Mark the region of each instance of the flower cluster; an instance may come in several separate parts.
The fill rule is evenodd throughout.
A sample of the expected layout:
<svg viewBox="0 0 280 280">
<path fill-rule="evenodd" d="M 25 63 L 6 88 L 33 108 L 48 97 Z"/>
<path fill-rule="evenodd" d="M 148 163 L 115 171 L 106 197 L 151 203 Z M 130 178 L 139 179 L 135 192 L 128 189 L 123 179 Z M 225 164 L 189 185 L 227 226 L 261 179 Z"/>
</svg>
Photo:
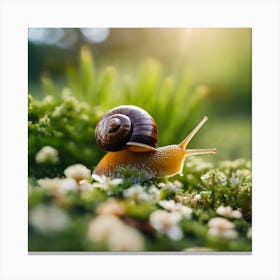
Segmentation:
<svg viewBox="0 0 280 280">
<path fill-rule="evenodd" d="M 171 213 L 164 210 L 155 210 L 150 216 L 149 221 L 153 228 L 162 233 L 167 234 L 168 237 L 174 240 L 178 240 L 182 238 L 183 236 L 183 232 L 181 228 L 178 223 L 181 219 L 181 215 L 177 212 L 171 212 Z"/>
<path fill-rule="evenodd" d="M 96 188 L 98 188 L 103 190 L 108 191 L 109 194 L 110 192 L 113 187 L 123 183 L 123 179 L 119 178 L 120 179 L 111 179 L 103 175 L 100 176 L 96 174 L 92 174 L 92 177 L 96 182 L 93 183 L 93 187 Z"/>
<path fill-rule="evenodd" d="M 180 191 L 182 187 L 183 186 L 181 182 L 177 180 L 173 181 L 175 182 L 168 182 L 166 183 L 160 182 L 158 185 L 159 188 L 165 190 L 169 192 L 175 193 L 180 192 Z"/>
<path fill-rule="evenodd" d="M 68 110 L 72 110 L 76 113 L 80 114 L 80 116 L 81 116 L 85 115 L 87 119 L 89 117 L 81 112 L 88 109 L 88 104 L 83 102 L 79 102 L 72 94 L 70 90 L 68 88 L 64 88 L 62 92 L 62 97 L 64 102 L 62 104 L 58 105 L 54 108 L 54 110 L 51 115 L 53 118 L 57 118 L 61 117 L 66 114 L 67 115 Z"/>
<path fill-rule="evenodd" d="M 91 172 L 88 168 L 81 164 L 76 164 L 71 166 L 70 166 L 65 169 L 64 172 L 64 173 L 67 178 L 71 178 L 75 180 L 78 184 L 81 180 L 90 178 Z"/>
<path fill-rule="evenodd" d="M 251 181 L 251 171 L 247 169 L 237 169 L 236 171 L 232 173 L 229 179 L 229 182 L 230 186 L 234 187 L 242 185 L 244 183 L 252 182 Z"/>
<path fill-rule="evenodd" d="M 40 186 L 48 191 L 52 194 L 54 195 L 58 195 L 69 191 L 75 191 L 79 189 L 80 188 L 86 189 L 87 188 L 92 188 L 92 185 L 88 183 L 87 179 L 90 177 L 90 170 L 81 164 L 77 164 L 70 166 L 64 170 L 64 174 L 66 175 L 66 178 L 48 178 L 40 179 L 37 181 L 39 185 Z"/>
<path fill-rule="evenodd" d="M 221 216 L 223 216 L 229 218 L 233 218 L 238 219 L 242 218 L 242 214 L 241 212 L 237 210 L 233 210 L 231 206 L 220 206 L 216 209 L 216 213 Z"/>
<path fill-rule="evenodd" d="M 236 159 L 238 160 L 230 161 L 222 161 L 220 164 L 220 168 L 225 171 L 224 172 L 228 174 L 232 172 L 234 170 L 241 169 L 245 169 L 250 170 L 251 168 L 251 162 L 244 159 Z"/>
<path fill-rule="evenodd" d="M 208 233 L 209 235 L 217 238 L 230 239 L 234 239 L 238 237 L 238 233 L 237 232 L 234 228 L 235 228 L 235 225 L 231 222 L 226 219 L 218 217 L 214 217 L 216 218 L 212 218 L 208 223 L 209 228 Z"/>
<path fill-rule="evenodd" d="M 78 186 L 75 180 L 70 178 L 64 178 L 66 179 L 58 178 L 46 178 L 44 179 L 40 179 L 37 181 L 39 185 L 40 186 L 48 191 L 52 194 L 54 195 L 58 195 L 72 190 L 77 190 Z"/>
<path fill-rule="evenodd" d="M 40 204 L 32 209 L 29 216 L 30 222 L 36 229 L 44 234 L 50 234 L 58 232 L 63 230 L 68 226 L 69 222 L 69 218 L 66 213 L 56 206 L 52 205 L 53 206 L 48 206 L 42 205 Z"/>
<path fill-rule="evenodd" d="M 252 234 L 251 223 L 246 221 L 250 218 L 250 212 L 246 212 L 242 207 L 250 196 L 251 188 L 250 182 L 251 172 L 239 164 L 237 168 L 230 171 L 226 170 L 210 169 L 210 164 L 206 164 L 200 173 L 193 173 L 200 182 L 195 181 L 192 186 L 188 178 L 183 178 L 182 182 L 178 180 L 153 181 L 142 183 L 132 183 L 125 178 L 110 178 L 103 175 L 91 174 L 91 170 L 82 164 L 72 164 L 63 170 L 64 177 L 44 178 L 29 181 L 30 187 L 29 195 L 30 199 L 29 225 L 40 238 L 58 238 L 55 248 L 60 248 L 64 244 L 59 238 L 68 238 L 70 231 L 76 238 L 74 243 L 80 251 L 88 250 L 132 251 L 155 250 L 174 250 L 174 246 L 179 246 L 180 250 L 188 252 L 195 251 L 227 250 L 232 247 L 241 250 L 245 250 L 242 246 L 246 245 L 246 250 L 250 250 Z M 240 178 L 240 185 L 234 188 L 232 178 Z M 229 246 L 230 242 L 236 242 L 234 246 Z M 72 248 L 69 242 L 66 248 Z M 239 202 L 238 197 L 244 199 Z"/>
<path fill-rule="evenodd" d="M 197 193 L 199 194 L 192 195 L 194 194 L 188 195 L 176 195 L 175 198 L 176 201 L 182 203 L 182 204 L 190 207 L 194 207 L 197 206 L 198 202 L 201 201 L 202 197 L 201 199 L 201 194 Z"/>
<path fill-rule="evenodd" d="M 220 185 L 225 186 L 227 183 L 227 179 L 226 175 L 222 172 L 218 170 L 213 169 L 206 173 L 201 176 L 201 180 L 205 186 L 209 187 L 213 187 L 216 185 Z"/>
<path fill-rule="evenodd" d="M 152 195 L 147 193 L 144 189 L 143 186 L 139 185 L 132 185 L 132 186 L 124 191 L 124 197 L 136 200 L 137 201 L 147 201 L 152 199 Z"/>
<path fill-rule="evenodd" d="M 180 203 L 177 203 L 173 200 L 163 200 L 157 203 L 166 210 L 156 210 L 151 214 L 149 219 L 150 223 L 154 229 L 165 234 L 170 238 L 174 240 L 180 240 L 183 236 L 183 232 L 179 224 L 179 223 L 183 218 L 190 219 L 192 213 L 192 209 Z"/>
<path fill-rule="evenodd" d="M 147 191 L 150 196 L 151 194 L 151 198 L 156 201 L 159 201 L 160 199 L 160 192 L 159 188 L 158 188 L 153 184 L 148 187 L 148 191 Z"/>
<path fill-rule="evenodd" d="M 191 218 L 192 210 L 191 208 L 186 206 L 182 204 L 177 202 L 177 203 L 173 200 L 168 200 L 170 201 L 164 200 L 159 202 L 159 205 L 164 208 L 164 209 L 174 213 L 178 213 L 181 217 L 183 217 L 187 219 L 189 219 Z"/>
<path fill-rule="evenodd" d="M 125 209 L 121 202 L 117 201 L 116 199 L 110 198 L 107 201 L 102 203 L 97 207 L 96 212 L 97 214 L 102 215 L 110 215 L 121 216 L 125 213 Z"/>
<path fill-rule="evenodd" d="M 55 164 L 59 162 L 59 158 L 58 151 L 54 148 L 50 146 L 45 146 L 39 150 L 35 157 L 35 161 L 40 164 L 43 163 L 48 163 Z"/>
<path fill-rule="evenodd" d="M 102 243 L 106 245 L 110 251 L 140 251 L 144 250 L 145 243 L 143 238 L 138 231 L 131 227 L 127 225 L 115 216 L 103 214 L 99 215 L 90 222 L 88 230 L 88 237 L 91 242 L 96 243 Z"/>
<path fill-rule="evenodd" d="M 186 163 L 186 167 L 188 171 L 191 171 L 197 173 L 202 173 L 213 168 L 213 164 L 212 163 L 203 161 L 202 158 L 198 157 L 190 157 Z M 188 174 L 190 174 L 189 172 Z"/>
</svg>

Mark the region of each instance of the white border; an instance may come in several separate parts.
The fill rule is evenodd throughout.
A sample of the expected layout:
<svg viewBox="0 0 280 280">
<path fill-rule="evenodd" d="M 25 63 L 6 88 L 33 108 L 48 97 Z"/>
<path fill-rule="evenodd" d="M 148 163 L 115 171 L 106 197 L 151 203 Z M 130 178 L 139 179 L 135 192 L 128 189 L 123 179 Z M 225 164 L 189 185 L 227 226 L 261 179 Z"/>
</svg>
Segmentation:
<svg viewBox="0 0 280 280">
<path fill-rule="evenodd" d="M 279 1 L 155 1 L 27 1 L 1 1 L 1 8 L 1 152 L 1 263 L 0 272 L 1 279 L 158 279 L 279 279 L 279 235 L 279 186 L 279 85 Z M 28 255 L 27 248 L 27 100 L 27 27 L 85 27 L 87 26 L 110 27 L 253 27 L 253 33 L 253 226 L 253 254 L 240 256 L 232 255 L 179 256 L 155 255 L 38 255 Z"/>
</svg>

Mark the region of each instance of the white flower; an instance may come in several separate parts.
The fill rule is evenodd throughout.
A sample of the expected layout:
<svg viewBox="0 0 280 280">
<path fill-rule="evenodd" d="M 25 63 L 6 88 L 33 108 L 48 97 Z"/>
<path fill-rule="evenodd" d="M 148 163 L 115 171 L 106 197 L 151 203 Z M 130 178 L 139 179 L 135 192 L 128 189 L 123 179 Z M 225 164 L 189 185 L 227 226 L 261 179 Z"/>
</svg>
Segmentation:
<svg viewBox="0 0 280 280">
<path fill-rule="evenodd" d="M 63 103 L 62 105 L 56 106 L 53 112 L 52 113 L 52 117 L 57 118 L 61 117 L 63 113 L 64 109 L 65 111 L 65 106 Z"/>
<path fill-rule="evenodd" d="M 53 96 L 49 95 L 45 96 L 43 100 L 42 99 L 43 103 L 47 104 L 52 103 L 54 99 Z"/>
<path fill-rule="evenodd" d="M 77 190 L 78 186 L 75 180 L 70 178 L 63 179 L 59 178 L 47 178 L 43 179 L 40 179 L 37 181 L 39 185 L 40 186 L 48 191 L 54 195 L 58 195 L 69 191 L 72 190 Z"/>
<path fill-rule="evenodd" d="M 172 200 L 163 200 L 158 203 L 158 204 L 165 209 L 170 211 L 174 208 L 175 204 L 176 203 Z"/>
<path fill-rule="evenodd" d="M 210 170 L 210 171 L 204 174 L 200 177 L 202 182 L 206 185 L 214 187 L 213 186 L 217 184 L 223 185 L 226 185 L 227 183 L 227 179 L 226 175 L 222 172 L 217 170 Z"/>
<path fill-rule="evenodd" d="M 208 232 L 208 234 L 214 237 L 228 239 L 234 239 L 238 237 L 238 234 L 234 228 L 235 228 L 235 225 L 231 222 L 223 218 L 217 217 L 213 218 L 208 222 L 209 229 Z"/>
<path fill-rule="evenodd" d="M 81 164 L 75 164 L 68 167 L 64 170 L 64 173 L 67 178 L 71 178 L 77 181 L 78 182 L 82 180 L 82 179 L 86 179 L 90 177 L 91 173 L 91 172 L 88 168 Z"/>
<path fill-rule="evenodd" d="M 178 213 L 174 212 L 170 213 L 163 210 L 155 210 L 150 216 L 149 221 L 152 227 L 158 231 L 159 231 L 168 235 L 169 237 L 170 238 L 174 240 L 178 240 L 182 238 L 183 234 L 182 230 L 178 224 L 178 223 L 181 219 L 181 215 Z"/>
<path fill-rule="evenodd" d="M 186 196 L 180 195 L 176 195 L 175 198 L 176 201 L 182 203 L 184 205 L 191 205 L 191 201 L 192 197 L 190 195 Z"/>
<path fill-rule="evenodd" d="M 216 213 L 219 215 L 231 218 L 239 219 L 242 218 L 242 213 L 240 211 L 236 210 L 231 210 L 233 209 L 229 206 L 220 206 L 216 209 Z"/>
<path fill-rule="evenodd" d="M 124 191 L 124 197 L 133 199 L 137 201 L 144 201 L 151 200 L 152 198 L 152 196 L 150 194 L 146 193 L 143 187 L 144 186 L 138 185 L 132 185 L 132 186 Z"/>
<path fill-rule="evenodd" d="M 67 226 L 69 222 L 69 218 L 62 210 L 55 206 L 50 206 L 38 205 L 31 210 L 29 219 L 32 226 L 33 226 L 39 231 L 45 234 L 57 232 L 64 230 Z"/>
<path fill-rule="evenodd" d="M 62 96 L 65 103 L 68 104 L 73 104 L 77 105 L 78 104 L 78 100 L 73 96 L 69 88 L 63 88 L 62 92 Z"/>
<path fill-rule="evenodd" d="M 93 184 L 88 181 L 90 180 L 86 179 L 81 179 L 83 180 L 79 181 L 79 189 L 82 190 L 86 190 L 84 191 L 88 190 L 91 190 L 93 188 Z"/>
<path fill-rule="evenodd" d="M 43 179 L 40 179 L 37 181 L 40 187 L 41 186 L 42 188 L 49 189 L 57 189 L 61 188 L 62 180 L 63 179 L 57 178 L 47 178 Z"/>
<path fill-rule="evenodd" d="M 186 165 L 188 170 L 192 169 L 193 170 L 196 172 L 201 172 L 207 169 L 209 169 L 213 168 L 213 164 L 212 163 L 203 161 L 200 157 L 191 157 L 187 159 Z"/>
<path fill-rule="evenodd" d="M 66 179 L 62 179 L 62 183 L 61 186 L 64 192 L 73 191 L 77 190 L 78 188 L 77 182 L 74 179 L 70 178 L 64 178 Z"/>
<path fill-rule="evenodd" d="M 175 193 L 179 191 L 182 187 L 183 186 L 181 182 L 177 180 L 173 181 L 175 182 L 170 182 L 164 183 L 162 182 L 158 184 L 158 187 L 171 192 L 175 192 Z"/>
<path fill-rule="evenodd" d="M 222 168 L 229 169 L 236 169 L 242 167 L 240 166 L 244 166 L 249 169 L 251 168 L 251 162 L 249 161 L 244 160 L 246 159 L 238 159 L 234 161 L 224 161 L 220 163 L 220 167 Z"/>
<path fill-rule="evenodd" d="M 59 162 L 59 160 L 58 151 L 54 148 L 50 146 L 44 146 L 44 147 L 40 149 L 37 153 L 35 157 L 35 161 L 38 163 L 50 163 L 54 164 L 58 162 Z"/>
<path fill-rule="evenodd" d="M 142 237 L 138 232 L 138 231 L 134 229 L 127 225 L 115 216 L 109 215 L 99 215 L 90 222 L 88 232 L 88 236 L 89 240 L 95 243 L 99 243 L 101 242 L 107 245 L 110 250 L 115 251 L 142 251 L 144 248 L 144 241 Z"/>
<path fill-rule="evenodd" d="M 108 240 L 108 244 L 109 248 L 113 251 L 143 251 L 144 249 L 144 240 L 142 236 L 134 229 L 128 226 L 124 226 L 121 230 L 115 232 L 110 236 Z"/>
<path fill-rule="evenodd" d="M 192 210 L 192 209 L 180 203 L 175 203 L 175 201 L 173 200 L 168 200 L 170 201 L 164 200 L 162 201 L 160 201 L 159 204 L 161 206 L 165 209 L 169 211 L 178 213 L 179 214 L 183 217 L 189 219 L 191 218 Z"/>
<path fill-rule="evenodd" d="M 216 217 L 211 219 L 210 219 L 208 223 L 209 227 L 211 227 L 220 228 L 221 230 L 230 229 L 231 229 L 235 227 L 234 224 L 226 219 L 218 217 Z"/>
<path fill-rule="evenodd" d="M 117 218 L 111 215 L 99 215 L 90 222 L 88 232 L 88 238 L 93 242 L 105 242 L 109 237 L 111 235 L 122 227 L 122 221 Z"/>
<path fill-rule="evenodd" d="M 176 180 L 174 182 L 173 180 L 173 185 L 179 188 L 182 188 L 183 186 L 183 185 L 180 181 Z M 172 183 L 171 182 L 171 184 L 172 184 Z"/>
<path fill-rule="evenodd" d="M 97 214 L 102 215 L 100 214 L 107 215 L 111 215 L 120 216 L 125 213 L 124 212 L 125 210 L 122 204 L 118 201 L 112 198 L 111 198 L 106 201 L 107 202 L 102 203 L 97 207 L 96 212 Z"/>
<path fill-rule="evenodd" d="M 217 214 L 222 216 L 229 217 L 231 216 L 232 208 L 229 206 L 219 206 L 216 210 L 216 212 Z"/>
<path fill-rule="evenodd" d="M 233 175 L 229 178 L 229 182 L 231 186 L 237 186 L 242 184 L 243 180 L 242 178 L 236 177 Z"/>
<path fill-rule="evenodd" d="M 123 183 L 123 179 L 119 178 L 120 179 L 111 179 L 103 175 L 100 176 L 96 174 L 92 174 L 92 178 L 97 182 L 93 183 L 93 187 L 98 188 L 105 190 L 110 190 L 112 186 L 113 187 L 115 186 Z"/>
<path fill-rule="evenodd" d="M 244 178 L 248 178 L 251 179 L 251 171 L 247 169 L 240 169 L 236 170 L 236 175 Z"/>
<path fill-rule="evenodd" d="M 197 205 L 198 201 L 202 200 L 201 199 L 201 195 L 199 194 L 195 194 L 197 195 L 192 196 L 194 195 L 185 195 L 187 196 L 180 195 L 176 195 L 175 198 L 176 201 L 182 203 L 184 205 L 194 207 Z"/>
<path fill-rule="evenodd" d="M 159 201 L 160 199 L 160 192 L 158 188 L 154 185 L 151 185 L 148 190 L 148 193 L 152 196 L 154 200 Z"/>
<path fill-rule="evenodd" d="M 237 169 L 235 173 L 232 173 L 231 178 L 230 176 L 229 182 L 231 186 L 238 186 L 245 182 L 251 181 L 251 171 L 246 169 Z"/>
<path fill-rule="evenodd" d="M 250 227 L 247 232 L 247 238 L 250 238 L 251 240 L 252 236 L 252 228 Z"/>
<path fill-rule="evenodd" d="M 241 212 L 237 210 L 233 210 L 231 214 L 231 217 L 237 219 L 243 218 L 242 217 L 242 213 Z"/>
</svg>

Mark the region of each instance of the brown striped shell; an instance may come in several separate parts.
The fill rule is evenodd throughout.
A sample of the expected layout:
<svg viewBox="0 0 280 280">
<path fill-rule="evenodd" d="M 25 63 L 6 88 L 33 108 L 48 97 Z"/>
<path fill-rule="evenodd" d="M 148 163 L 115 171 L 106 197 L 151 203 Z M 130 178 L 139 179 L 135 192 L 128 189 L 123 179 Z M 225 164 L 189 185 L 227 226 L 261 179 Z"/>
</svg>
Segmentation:
<svg viewBox="0 0 280 280">
<path fill-rule="evenodd" d="M 157 149 L 158 135 L 158 130 L 155 122 L 151 116 L 144 110 L 136 106 L 130 105 L 125 105 L 114 108 L 103 115 L 97 125 L 95 130 L 96 142 L 101 148 L 107 151 L 117 151 L 125 149 L 129 149 L 133 151 L 142 152 L 151 151 Z"/>
</svg>

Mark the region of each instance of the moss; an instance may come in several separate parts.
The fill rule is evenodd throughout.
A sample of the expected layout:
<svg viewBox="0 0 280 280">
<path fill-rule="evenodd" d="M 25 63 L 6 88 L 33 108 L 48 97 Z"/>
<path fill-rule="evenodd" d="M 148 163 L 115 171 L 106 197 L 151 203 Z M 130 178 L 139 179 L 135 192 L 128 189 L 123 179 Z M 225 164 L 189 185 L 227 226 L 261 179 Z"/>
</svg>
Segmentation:
<svg viewBox="0 0 280 280">
<path fill-rule="evenodd" d="M 107 250 L 106 247 L 99 248 L 102 244 L 93 244 L 87 240 L 87 233 L 89 221 L 99 215 L 96 210 L 100 204 L 112 199 L 120 201 L 124 211 L 119 218 L 132 227 L 136 228 L 145 240 L 146 245 L 145 250 L 166 251 L 179 251 L 194 247 L 204 248 L 208 250 L 229 251 L 251 251 L 251 237 L 247 237 L 248 231 L 251 227 L 251 196 L 250 165 L 247 161 L 242 161 L 242 172 L 237 172 L 240 165 L 235 163 L 239 161 L 228 162 L 226 167 L 221 163 L 222 168 L 213 168 L 208 171 L 198 166 L 181 178 L 181 183 L 176 179 L 148 181 L 141 185 L 137 184 L 138 194 L 126 191 L 130 188 L 136 186 L 133 182 L 124 179 L 117 184 L 107 188 L 102 188 L 102 183 L 92 182 L 89 189 L 79 189 L 68 191 L 58 196 L 53 194 L 50 189 L 43 188 L 37 185 L 36 180 L 30 180 L 29 201 L 29 215 L 39 205 L 55 205 L 64 211 L 72 222 L 61 232 L 49 236 L 37 230 L 35 225 L 29 219 L 29 246 L 30 250 L 50 251 L 55 250 L 63 251 L 74 250 Z M 149 220 L 150 215 L 155 211 L 162 208 L 158 203 L 164 200 L 173 201 L 191 208 L 192 212 L 191 218 L 182 218 L 179 224 L 184 236 L 179 240 L 174 240 L 163 233 L 153 228 Z M 213 218 L 219 216 L 231 221 L 238 236 L 233 239 L 216 238 L 209 235 L 209 227 L 208 222 Z M 234 218 L 222 216 L 215 211 L 220 205 L 229 206 L 242 213 L 241 217 Z M 200 179 L 193 184 L 185 180 L 192 173 Z M 232 173 L 240 181 L 240 185 L 231 183 Z M 246 174 L 246 183 L 244 183 L 244 174 Z M 208 164 L 201 159 L 201 164 Z M 194 163 L 198 160 L 193 158 Z M 46 242 L 51 244 L 47 247 Z M 169 212 L 173 210 L 164 210 Z M 188 164 L 192 163 L 191 159 Z"/>
</svg>

